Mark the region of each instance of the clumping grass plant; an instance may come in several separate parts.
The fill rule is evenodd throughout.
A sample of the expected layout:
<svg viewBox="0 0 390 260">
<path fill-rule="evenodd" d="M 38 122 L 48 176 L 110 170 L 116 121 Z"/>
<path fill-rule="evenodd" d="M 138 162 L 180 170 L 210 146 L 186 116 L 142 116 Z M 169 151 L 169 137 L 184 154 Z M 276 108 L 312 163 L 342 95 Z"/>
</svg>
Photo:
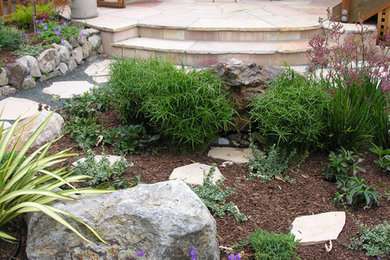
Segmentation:
<svg viewBox="0 0 390 260">
<path fill-rule="evenodd" d="M 152 58 L 145 60 L 132 58 L 117 60 L 111 67 L 111 78 L 109 83 L 114 93 L 114 105 L 118 109 L 123 120 L 129 123 L 143 123 L 167 140 L 172 148 L 184 148 L 191 150 L 204 149 L 212 139 L 232 121 L 232 117 L 235 111 L 227 98 L 227 93 L 223 86 L 223 82 L 208 70 L 201 70 L 178 68 L 174 67 L 171 63 Z"/>
<path fill-rule="evenodd" d="M 291 69 L 286 69 L 270 86 L 268 90 L 262 95 L 252 99 L 250 114 L 252 119 L 257 126 L 256 130 L 265 138 L 266 144 L 270 145 L 275 144 L 291 149 L 296 148 L 301 151 L 318 145 L 319 137 L 325 133 L 325 126 L 323 119 L 326 113 L 329 96 L 326 88 L 316 82 L 306 78 Z"/>
<path fill-rule="evenodd" d="M 36 139 L 42 132 L 51 116 L 49 116 L 28 139 L 24 144 L 20 144 L 20 137 L 14 146 L 9 148 L 11 138 L 20 128 L 18 125 L 19 119 L 9 128 L 4 131 L 4 123 L 0 127 L 0 134 L 1 138 L 0 143 L 0 209 L 2 213 L 0 217 L 0 228 L 2 228 L 15 218 L 24 213 L 33 212 L 42 212 L 64 225 L 83 239 L 89 242 L 91 242 L 88 238 L 75 228 L 66 220 L 62 216 L 68 217 L 82 224 L 90 230 L 100 241 L 105 242 L 89 225 L 71 215 L 50 205 L 50 203 L 60 199 L 74 200 L 73 195 L 77 194 L 100 193 L 111 192 L 106 190 L 99 190 L 87 188 L 76 189 L 71 183 L 74 182 L 82 182 L 90 177 L 83 175 L 74 176 L 66 167 L 54 168 L 57 164 L 63 162 L 67 158 L 74 155 L 66 151 L 62 151 L 52 155 L 47 154 L 54 140 L 36 149 L 29 154 L 27 153 Z M 15 238 L 0 230 L 0 239 L 8 241 L 16 240 Z M 17 151 L 19 144 L 21 148 Z M 7 153 L 7 149 L 12 149 Z"/>
</svg>

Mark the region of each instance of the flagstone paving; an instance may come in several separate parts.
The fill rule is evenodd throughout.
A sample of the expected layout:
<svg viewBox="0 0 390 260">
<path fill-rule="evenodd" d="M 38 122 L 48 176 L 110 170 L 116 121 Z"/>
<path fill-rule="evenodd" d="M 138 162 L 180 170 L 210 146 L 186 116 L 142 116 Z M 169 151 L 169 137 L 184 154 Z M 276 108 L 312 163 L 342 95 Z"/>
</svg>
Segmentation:
<svg viewBox="0 0 390 260">
<path fill-rule="evenodd" d="M 251 150 L 250 148 L 242 148 L 222 147 L 212 147 L 208 153 L 208 156 L 215 159 L 219 159 L 227 161 L 232 161 L 232 162 L 241 164 L 242 163 L 248 163 L 252 155 Z"/>
<path fill-rule="evenodd" d="M 61 98 L 70 98 L 74 95 L 82 95 L 82 94 L 90 91 L 90 90 L 95 86 L 87 81 L 57 81 L 59 82 L 54 82 L 51 86 L 43 89 L 42 92 L 48 94 L 57 96 Z"/>
<path fill-rule="evenodd" d="M 169 178 L 170 180 L 179 179 L 189 184 L 198 185 L 202 185 L 206 174 L 208 174 L 212 166 L 204 164 L 198 163 L 194 163 L 192 164 L 176 168 L 173 170 Z M 215 169 L 212 179 L 213 183 L 223 179 L 223 176 L 220 171 L 216 166 Z"/>
</svg>

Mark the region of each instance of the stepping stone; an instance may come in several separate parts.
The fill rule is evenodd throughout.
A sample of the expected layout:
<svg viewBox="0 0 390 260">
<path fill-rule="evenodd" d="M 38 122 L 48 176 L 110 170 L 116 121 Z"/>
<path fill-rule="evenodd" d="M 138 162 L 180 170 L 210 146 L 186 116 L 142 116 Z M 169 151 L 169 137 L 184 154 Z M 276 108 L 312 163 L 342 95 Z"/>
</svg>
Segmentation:
<svg viewBox="0 0 390 260">
<path fill-rule="evenodd" d="M 212 147 L 208 153 L 208 156 L 215 159 L 219 159 L 227 161 L 231 161 L 235 163 L 241 164 L 242 163 L 248 163 L 250 158 L 252 157 L 252 153 L 250 148 L 242 148 L 222 147 Z"/>
<path fill-rule="evenodd" d="M 51 95 L 56 95 L 60 97 L 61 98 L 70 98 L 74 95 L 81 95 L 86 92 L 88 92 L 95 86 L 93 85 L 87 81 L 58 81 L 60 82 L 55 82 L 49 87 L 43 89 L 42 92 Z"/>
<path fill-rule="evenodd" d="M 300 244 L 304 245 L 308 245 L 315 244 L 337 239 L 343 228 L 345 224 L 346 218 L 345 212 L 328 212 L 320 214 L 305 216 L 298 217 L 293 221 L 291 233 L 295 235 L 296 240 L 300 240 Z"/>
<path fill-rule="evenodd" d="M 84 72 L 88 75 L 92 77 L 95 82 L 100 83 L 104 83 L 108 81 L 109 79 L 109 68 L 110 64 L 114 61 L 107 59 L 104 60 L 95 62 L 86 68 Z"/>
<path fill-rule="evenodd" d="M 1 101 L 0 102 L 0 111 L 2 111 L 1 118 L 0 116 L 0 121 L 5 120 L 12 120 L 10 121 L 16 120 L 19 116 L 22 118 L 30 117 L 30 116 L 34 115 L 38 112 L 39 103 L 37 102 L 26 99 L 10 97 L 9 97 Z"/>
<path fill-rule="evenodd" d="M 204 164 L 197 163 L 193 163 L 188 165 L 176 168 L 173 170 L 168 180 L 172 180 L 177 179 L 182 180 L 188 184 L 197 185 L 203 185 L 204 175 L 207 174 L 212 167 L 208 165 Z M 215 167 L 215 171 L 212 178 L 213 183 L 215 183 L 219 180 L 221 180 L 224 178 L 223 176 L 217 167 Z"/>
<path fill-rule="evenodd" d="M 115 162 L 120 160 L 121 158 L 121 156 L 110 155 L 106 155 L 107 158 L 110 164 L 111 167 Z M 80 163 L 81 163 L 85 161 L 86 159 L 87 158 L 82 158 L 72 163 L 73 166 L 77 166 L 78 161 Z M 103 157 L 102 155 L 96 155 L 94 158 L 97 163 L 101 161 Z"/>
</svg>

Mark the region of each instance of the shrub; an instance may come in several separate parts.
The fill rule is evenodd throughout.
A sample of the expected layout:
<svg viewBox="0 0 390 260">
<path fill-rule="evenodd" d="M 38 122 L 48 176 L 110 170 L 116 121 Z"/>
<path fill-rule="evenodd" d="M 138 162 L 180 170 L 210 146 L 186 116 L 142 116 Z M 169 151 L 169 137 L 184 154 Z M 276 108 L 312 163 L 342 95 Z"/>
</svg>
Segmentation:
<svg viewBox="0 0 390 260">
<path fill-rule="evenodd" d="M 241 246 L 239 247 L 249 245 L 250 243 L 255 253 L 255 259 L 258 260 L 275 260 L 273 259 L 284 260 L 299 259 L 298 255 L 296 254 L 295 250 L 299 242 L 295 240 L 295 236 L 291 233 L 287 234 L 277 234 L 273 232 L 269 232 L 259 229 L 253 233 L 251 237 L 249 237 L 247 242 L 243 242 L 238 244 L 232 247 Z"/>
<path fill-rule="evenodd" d="M 12 13 L 11 20 L 14 21 L 24 28 L 28 28 L 28 27 L 33 25 L 34 15 L 33 5 L 31 3 L 29 6 L 19 5 L 16 6 L 16 12 Z M 36 7 L 36 17 L 38 20 L 41 19 L 48 20 L 50 17 L 55 15 L 56 13 L 55 7 L 50 3 L 46 4 L 37 4 Z"/>
<path fill-rule="evenodd" d="M 257 128 L 260 134 L 264 136 L 267 143 L 272 144 L 276 143 L 279 146 L 306 149 L 310 146 L 315 146 L 318 144 L 319 136 L 324 133 L 325 127 L 323 120 L 325 115 L 329 96 L 324 88 L 313 81 L 309 80 L 298 74 L 291 69 L 288 69 L 278 77 L 275 81 L 271 83 L 270 89 L 262 95 L 252 100 L 250 113 L 252 120 L 258 124 Z"/>
<path fill-rule="evenodd" d="M 200 198 L 210 211 L 213 214 L 215 214 L 219 217 L 224 217 L 226 213 L 235 217 L 237 221 L 244 221 L 248 219 L 244 214 L 240 214 L 236 205 L 232 202 L 226 203 L 226 198 L 234 193 L 233 189 L 229 187 L 224 188 L 221 180 L 219 180 L 214 184 L 212 180 L 213 175 L 215 171 L 215 166 L 213 166 L 207 174 L 205 173 L 205 177 L 203 181 L 203 185 L 196 186 L 190 187 Z"/>
<path fill-rule="evenodd" d="M 377 256 L 378 258 L 390 256 L 390 226 L 385 220 L 384 223 L 377 225 L 373 227 L 369 228 L 365 225 L 361 224 L 357 235 L 361 236 L 357 239 L 355 238 L 351 239 L 351 243 L 348 248 L 359 250 L 365 250 L 367 256 Z"/>
<path fill-rule="evenodd" d="M 144 122 L 147 127 L 152 129 L 168 140 L 173 147 L 183 147 L 193 150 L 205 147 L 217 134 L 221 130 L 225 128 L 227 124 L 231 122 L 234 109 L 227 99 L 227 93 L 222 86 L 222 81 L 215 76 L 208 70 L 192 70 L 178 69 L 168 62 L 152 59 L 145 60 L 133 59 L 122 59 L 112 64 L 110 85 L 114 92 L 115 107 L 119 109 L 121 117 L 127 122 L 136 123 Z"/>
<path fill-rule="evenodd" d="M 0 46 L 4 49 L 6 49 L 12 51 L 18 49 L 20 45 L 22 45 L 24 41 L 24 37 L 21 31 L 19 31 L 16 27 L 12 26 L 6 26 L 1 28 L 0 29 Z"/>
<path fill-rule="evenodd" d="M 373 147 L 370 148 L 370 151 L 374 153 L 378 156 L 378 160 L 377 160 L 374 162 L 380 166 L 380 167 L 384 169 L 388 172 L 390 172 L 390 149 L 385 149 L 384 151 L 382 147 L 379 147 L 374 144 L 373 143 Z"/>
<path fill-rule="evenodd" d="M 285 149 L 278 147 L 272 146 L 269 151 L 267 155 L 256 147 L 252 141 L 250 145 L 253 156 L 250 158 L 248 167 L 250 171 L 250 178 L 254 177 L 261 178 L 261 181 L 266 181 L 271 180 L 275 178 L 280 178 L 292 182 L 293 180 L 286 175 L 286 171 L 290 168 L 290 165 L 294 156 L 296 156 L 296 149 L 290 152 Z"/>
<path fill-rule="evenodd" d="M 382 122 L 384 115 L 388 121 L 387 115 L 383 111 L 387 105 L 386 97 L 381 90 L 379 82 L 366 77 L 362 79 L 352 81 L 349 85 L 345 85 L 341 79 L 335 80 L 330 89 L 333 93 L 327 113 L 327 135 L 325 143 L 325 147 L 330 150 L 336 149 L 343 147 L 350 150 L 357 149 L 365 142 L 372 138 L 376 132 L 388 131 L 386 124 L 384 130 L 378 122 Z M 380 136 L 379 137 L 378 143 L 384 142 Z"/>
<path fill-rule="evenodd" d="M 123 174 L 126 168 L 133 166 L 132 164 L 127 162 L 123 157 L 119 160 L 116 161 L 111 165 L 107 157 L 104 153 L 100 161 L 95 161 L 95 153 L 90 150 L 85 153 L 85 160 L 81 162 L 77 162 L 77 163 L 74 169 L 76 175 L 87 175 L 93 177 L 85 183 L 92 185 L 95 185 L 114 180 L 118 177 Z"/>
<path fill-rule="evenodd" d="M 68 157 L 74 155 L 62 151 L 48 156 L 48 152 L 54 140 L 38 148 L 28 155 L 27 152 L 45 127 L 51 116 L 49 116 L 28 139 L 22 146 L 19 152 L 16 152 L 16 148 L 19 144 L 19 142 L 12 147 L 10 152 L 7 156 L 5 152 L 9 145 L 11 137 L 21 128 L 17 126 L 20 120 L 18 118 L 11 127 L 6 130 L 3 129 L 4 125 L 0 125 L 0 136 L 2 136 L 0 143 L 0 170 L 2 174 L 0 176 L 0 205 L 2 213 L 0 217 L 0 227 L 3 227 L 16 217 L 23 213 L 40 211 L 48 215 L 74 232 L 83 239 L 89 242 L 92 242 L 72 226 L 61 215 L 72 218 L 85 226 L 98 238 L 103 242 L 102 238 L 89 226 L 81 220 L 77 219 L 70 214 L 48 205 L 51 202 L 61 199 L 75 200 L 69 195 L 89 193 L 101 193 L 110 191 L 89 189 L 76 189 L 70 182 L 81 182 L 89 177 L 84 175 L 76 176 L 72 175 L 65 167 L 59 168 L 53 168 L 59 163 L 63 161 Z M 9 241 L 15 240 L 15 238 L 0 230 L 0 238 Z M 67 187 L 71 189 L 64 189 Z"/>
</svg>

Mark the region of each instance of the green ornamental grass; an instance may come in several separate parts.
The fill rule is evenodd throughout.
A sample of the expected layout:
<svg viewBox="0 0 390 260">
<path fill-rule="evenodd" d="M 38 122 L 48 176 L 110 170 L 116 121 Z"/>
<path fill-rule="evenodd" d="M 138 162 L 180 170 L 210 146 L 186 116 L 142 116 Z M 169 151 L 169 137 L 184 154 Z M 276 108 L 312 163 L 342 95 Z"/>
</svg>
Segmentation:
<svg viewBox="0 0 390 260">
<path fill-rule="evenodd" d="M 0 217 L 0 228 L 4 227 L 9 222 L 23 213 L 41 211 L 68 228 L 86 241 L 91 242 L 88 238 L 76 229 L 66 220 L 62 216 L 68 217 L 82 224 L 90 230 L 100 241 L 105 242 L 89 225 L 71 215 L 50 205 L 51 202 L 61 199 L 73 200 L 72 195 L 78 194 L 105 193 L 111 191 L 86 188 L 77 189 L 70 183 L 75 182 L 82 182 L 90 177 L 83 175 L 75 176 L 64 167 L 60 168 L 52 168 L 57 164 L 63 162 L 67 158 L 74 155 L 66 151 L 62 151 L 52 155 L 48 155 L 48 151 L 55 139 L 31 152 L 31 154 L 27 154 L 34 142 L 41 133 L 52 115 L 50 115 L 36 130 L 21 147 L 18 153 L 16 149 L 20 141 L 20 137 L 9 153 L 6 152 L 10 142 L 11 137 L 21 128 L 17 126 L 19 119 L 9 128 L 5 130 L 3 123 L 0 127 L 0 160 L 0 209 L 2 213 Z M 0 239 L 11 241 L 16 239 L 3 231 L 0 231 Z M 57 189 L 64 186 L 68 187 L 68 189 Z"/>
</svg>

